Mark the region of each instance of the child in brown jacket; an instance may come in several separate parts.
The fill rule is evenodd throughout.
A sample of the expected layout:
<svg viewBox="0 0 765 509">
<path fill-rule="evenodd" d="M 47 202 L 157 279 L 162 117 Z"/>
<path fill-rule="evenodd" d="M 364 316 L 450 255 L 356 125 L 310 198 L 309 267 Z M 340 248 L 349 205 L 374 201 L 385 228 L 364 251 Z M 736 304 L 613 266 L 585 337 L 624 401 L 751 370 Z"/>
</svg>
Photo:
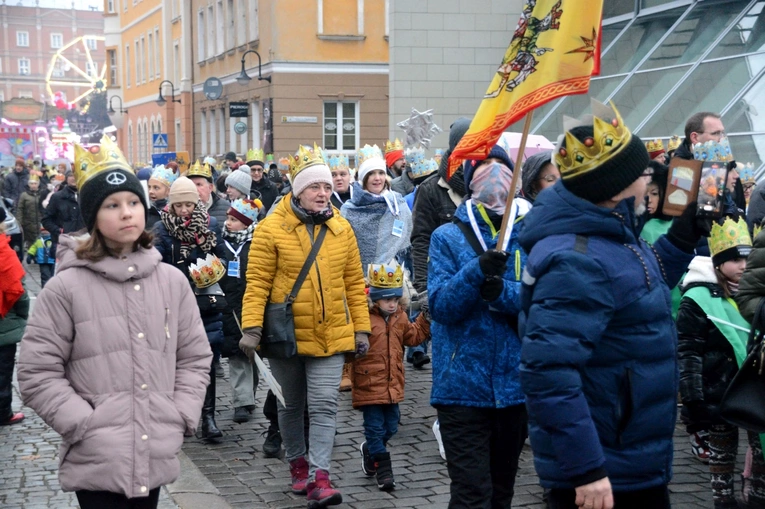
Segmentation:
<svg viewBox="0 0 765 509">
<path fill-rule="evenodd" d="M 362 471 L 368 476 L 376 475 L 378 488 L 386 492 L 395 488 L 389 451 L 385 450 L 388 440 L 396 434 L 400 415 L 398 403 L 403 400 L 405 383 L 403 358 L 405 346 L 417 346 L 430 337 L 430 322 L 426 307 L 413 323 L 409 321 L 403 296 L 404 273 L 400 265 L 369 265 L 368 277 L 369 281 L 370 320 L 372 328 L 369 351 L 365 357 L 354 360 L 352 398 L 353 407 L 363 411 L 365 441 L 360 446 L 362 457 Z"/>
</svg>

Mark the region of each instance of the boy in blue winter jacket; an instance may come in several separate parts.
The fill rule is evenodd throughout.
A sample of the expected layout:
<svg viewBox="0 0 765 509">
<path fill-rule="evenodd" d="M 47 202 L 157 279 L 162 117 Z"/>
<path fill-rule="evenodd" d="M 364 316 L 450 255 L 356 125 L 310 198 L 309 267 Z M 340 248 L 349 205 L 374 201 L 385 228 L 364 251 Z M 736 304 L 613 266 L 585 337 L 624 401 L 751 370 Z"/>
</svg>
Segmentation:
<svg viewBox="0 0 765 509">
<path fill-rule="evenodd" d="M 39 266 L 41 281 L 41 287 L 44 287 L 48 280 L 53 276 L 55 264 L 55 259 L 51 253 L 52 242 L 50 234 L 44 229 L 42 229 L 38 238 L 30 247 L 27 253 L 27 264 L 37 263 Z"/>
<path fill-rule="evenodd" d="M 672 316 L 670 292 L 686 269 L 700 236 L 708 233 L 708 221 L 697 219 L 695 203 L 651 246 L 640 238 L 639 217 L 643 214 L 649 156 L 641 140 L 630 132 L 615 109 L 593 101 L 594 122 L 570 128 L 553 156 L 563 179 L 540 195 L 525 218 L 519 241 L 529 256 L 523 276 L 521 330 L 523 340 L 520 375 L 529 415 L 529 430 L 536 468 L 542 486 L 548 489 L 548 508 L 574 509 L 578 507 L 669 509 L 668 485 L 672 474 L 672 437 L 676 422 L 677 372 L 677 336 Z"/>
</svg>

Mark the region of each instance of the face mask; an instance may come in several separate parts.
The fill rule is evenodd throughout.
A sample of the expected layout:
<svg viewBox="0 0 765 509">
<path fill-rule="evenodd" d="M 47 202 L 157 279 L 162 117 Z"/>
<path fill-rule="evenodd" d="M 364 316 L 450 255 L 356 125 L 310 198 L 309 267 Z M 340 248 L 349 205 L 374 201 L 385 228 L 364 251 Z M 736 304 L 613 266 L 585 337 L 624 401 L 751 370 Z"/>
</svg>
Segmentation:
<svg viewBox="0 0 765 509">
<path fill-rule="evenodd" d="M 512 171 L 506 166 L 500 163 L 493 162 L 488 165 L 481 167 L 476 176 L 471 180 L 470 187 L 473 200 L 481 203 L 488 209 L 500 215 L 504 214 L 508 195 L 513 175 Z"/>
</svg>

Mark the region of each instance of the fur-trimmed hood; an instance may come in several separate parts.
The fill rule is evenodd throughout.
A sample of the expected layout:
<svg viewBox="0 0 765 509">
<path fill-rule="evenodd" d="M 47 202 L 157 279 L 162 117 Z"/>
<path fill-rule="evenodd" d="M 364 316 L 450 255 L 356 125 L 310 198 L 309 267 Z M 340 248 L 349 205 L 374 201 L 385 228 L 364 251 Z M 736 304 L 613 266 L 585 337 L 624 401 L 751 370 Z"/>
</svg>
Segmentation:
<svg viewBox="0 0 765 509">
<path fill-rule="evenodd" d="M 683 290 L 687 289 L 690 285 L 699 284 L 718 284 L 717 276 L 713 265 L 711 257 L 701 256 L 696 256 L 689 265 L 687 274 L 681 284 L 681 289 Z"/>
</svg>

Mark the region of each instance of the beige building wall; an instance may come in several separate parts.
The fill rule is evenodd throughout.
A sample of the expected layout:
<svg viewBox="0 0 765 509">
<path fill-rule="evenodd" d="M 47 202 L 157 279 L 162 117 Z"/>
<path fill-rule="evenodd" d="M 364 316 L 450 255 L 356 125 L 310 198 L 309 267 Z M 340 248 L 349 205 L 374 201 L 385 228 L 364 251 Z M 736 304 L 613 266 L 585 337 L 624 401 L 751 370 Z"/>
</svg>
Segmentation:
<svg viewBox="0 0 765 509">
<path fill-rule="evenodd" d="M 457 117 L 474 115 L 511 39 L 523 6 L 523 0 L 390 0 L 389 22 L 390 66 L 389 77 L 390 89 L 388 133 L 390 137 L 402 137 L 404 133 L 396 124 L 409 117 L 412 107 L 422 111 L 433 108 L 434 122 L 445 131 L 433 139 L 432 148 L 447 148 L 449 126 Z"/>
</svg>

